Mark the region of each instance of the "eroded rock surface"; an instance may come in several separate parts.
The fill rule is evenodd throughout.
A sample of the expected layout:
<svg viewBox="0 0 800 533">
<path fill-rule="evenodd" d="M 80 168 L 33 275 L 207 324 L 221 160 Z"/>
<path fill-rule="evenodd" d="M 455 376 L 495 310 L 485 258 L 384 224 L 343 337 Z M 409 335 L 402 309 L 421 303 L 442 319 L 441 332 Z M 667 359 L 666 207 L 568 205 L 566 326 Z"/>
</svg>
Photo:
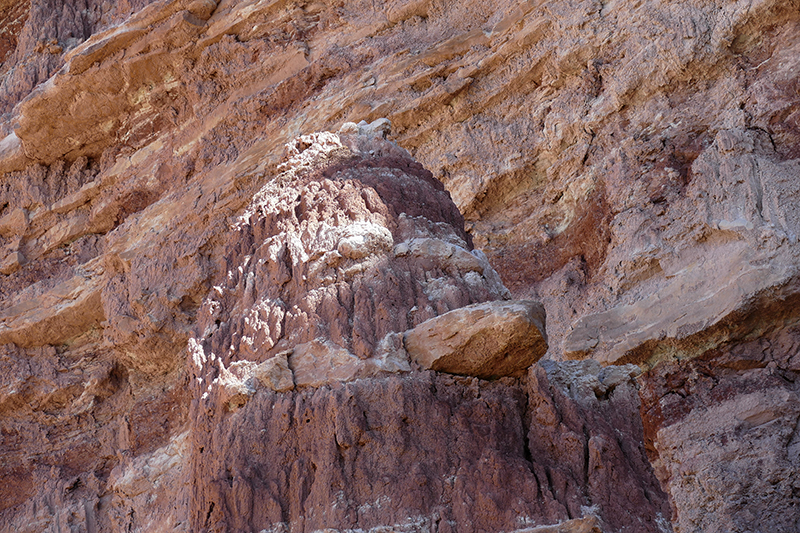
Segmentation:
<svg viewBox="0 0 800 533">
<path fill-rule="evenodd" d="M 288 146 L 287 159 L 209 244 L 218 250 L 217 272 L 207 280 L 207 297 L 197 303 L 196 335 L 187 340 L 185 363 L 130 351 L 158 345 L 158 336 L 130 344 L 108 337 L 135 319 L 122 313 L 133 286 L 118 279 L 131 274 L 135 256 L 110 251 L 90 261 L 103 263 L 98 286 L 88 294 L 99 294 L 104 321 L 74 327 L 79 333 L 59 349 L 35 347 L 58 335 L 45 328 L 6 356 L 14 380 L 3 388 L 4 457 L 10 492 L 2 517 L 11 527 L 213 531 L 314 531 L 322 528 L 415 531 L 503 530 L 614 531 L 635 525 L 643 531 L 660 531 L 668 505 L 643 454 L 641 426 L 636 426 L 638 399 L 627 369 L 587 396 L 572 396 L 567 380 L 555 381 L 540 369 L 527 376 L 491 381 L 415 370 L 406 350 L 408 332 L 462 310 L 487 314 L 499 342 L 494 353 L 515 356 L 515 374 L 544 354 L 544 315 L 538 303 L 503 301 L 509 294 L 482 253 L 470 251 L 459 214 L 441 184 L 397 146 L 383 139 L 381 123 L 359 133 L 304 135 Z M 182 333 L 180 315 L 158 329 L 177 343 Z M 608 485 L 622 478 L 628 486 L 625 501 L 608 497 Z M 44 462 L 36 457 L 53 451 L 53 439 L 62 432 L 64 453 Z M 84 356 L 56 381 L 43 380 L 76 355 Z M 52 490 L 61 491 L 58 514 L 45 505 Z M 594 443 L 614 452 L 585 460 Z M 613 427 L 604 419 L 616 415 L 628 425 Z M 184 270 L 184 286 L 190 283 L 195 270 Z M 81 448 L 69 438 L 78 431 L 83 439 Z M 86 420 L 99 421 L 94 432 L 85 428 Z M 163 419 L 154 431 L 152 409 Z M 577 439 L 575 448 L 560 445 L 567 438 Z M 156 217 L 171 205 L 153 205 Z M 575 427 L 557 419 L 570 416 Z"/>
<path fill-rule="evenodd" d="M 652 531 L 669 531 L 669 508 L 644 453 L 638 416 L 638 398 L 633 381 L 625 380 L 604 397 L 575 396 L 540 368 L 526 383 L 508 378 L 493 382 L 426 372 L 408 375 L 366 379 L 277 395 L 266 387 L 259 390 L 238 410 L 218 401 L 198 418 L 193 459 L 192 529 L 223 530 L 313 531 L 318 529 L 415 532 L 420 531 Z"/>
<path fill-rule="evenodd" d="M 202 333 L 194 342 L 199 378 L 212 380 L 216 371 L 248 360 L 258 364 L 279 354 L 288 355 L 288 365 L 296 373 L 296 384 L 318 386 L 336 380 L 346 381 L 386 371 L 411 371 L 401 334 L 435 316 L 478 302 L 500 300 L 508 293 L 482 254 L 469 252 L 461 216 L 440 184 L 402 149 L 376 135 L 363 135 L 320 133 L 299 138 L 289 146 L 289 159 L 278 168 L 284 170 L 267 183 L 256 195 L 227 237 L 226 276 L 212 291 L 199 310 L 198 328 Z"/>
<path fill-rule="evenodd" d="M 177 531 L 206 527 L 280 530 L 339 529 L 563 531 L 669 531 L 740 531 L 796 529 L 796 356 L 798 232 L 800 4 L 795 0 L 662 2 L 658 0 L 407 1 L 279 2 L 240 0 L 0 0 L 0 363 L 3 367 L 0 395 L 0 528 L 15 531 Z M 469 304 L 509 299 L 542 301 L 547 314 L 548 353 L 523 377 L 489 382 L 419 371 L 405 350 L 405 332 Z M 313 455 L 321 480 L 376 477 L 367 456 L 328 465 L 337 441 L 280 443 L 303 464 L 266 488 L 252 481 L 272 473 L 272 459 L 254 459 L 257 475 L 246 471 L 242 449 L 221 441 L 222 432 L 243 446 L 266 446 L 253 420 L 285 401 L 286 412 L 319 397 L 319 413 L 342 413 L 350 392 L 367 406 L 338 427 L 369 427 L 378 442 L 394 442 L 407 465 L 378 463 L 401 480 L 384 494 L 408 513 L 377 511 L 380 486 L 351 487 L 336 508 L 306 469 Z M 460 455 L 436 447 L 425 413 L 405 419 L 374 395 L 390 384 L 404 402 L 468 413 L 439 419 L 446 439 L 483 445 L 459 448 L 477 473 L 453 478 Z M 671 517 L 640 453 L 635 383 L 639 383 L 646 448 L 671 505 Z M 418 447 L 431 473 L 420 486 L 408 480 Z M 321 418 L 305 431 L 296 416 L 291 430 L 309 440 L 332 428 Z M 216 464 L 197 459 L 204 437 L 219 454 Z M 299 138 L 312 131 L 341 131 L 338 142 Z M 495 522 L 454 505 L 497 510 Z M 275 505 L 248 507 L 253 494 L 268 494 Z M 396 430 L 372 424 L 385 408 Z M 434 178 L 442 182 L 466 220 L 466 233 L 459 214 Z M 192 487 L 201 469 L 215 484 Z M 278 169 L 291 142 L 293 164 Z M 314 143 L 332 150 L 320 161 Z M 490 469 L 474 462 L 485 451 Z"/>
<path fill-rule="evenodd" d="M 800 501 L 798 469 L 800 442 L 798 423 L 800 416 L 800 393 L 797 388 L 799 331 L 793 326 L 756 340 L 715 350 L 695 360 L 663 364 L 644 376 L 642 412 L 645 424 L 645 436 L 656 471 L 663 484 L 673 496 L 677 531 L 773 531 L 788 532 L 797 530 Z"/>
</svg>

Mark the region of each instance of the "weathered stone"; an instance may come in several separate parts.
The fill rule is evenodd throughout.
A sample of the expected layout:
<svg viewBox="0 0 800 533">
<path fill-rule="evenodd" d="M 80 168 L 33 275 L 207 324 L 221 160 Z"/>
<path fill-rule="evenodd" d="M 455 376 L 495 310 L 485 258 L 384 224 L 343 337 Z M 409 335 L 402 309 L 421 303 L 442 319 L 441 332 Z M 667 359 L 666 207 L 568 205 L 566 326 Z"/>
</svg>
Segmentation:
<svg viewBox="0 0 800 533">
<path fill-rule="evenodd" d="M 6 236 L 23 235 L 28 226 L 28 211 L 19 207 L 4 215 L 0 219 L 0 235 Z"/>
<path fill-rule="evenodd" d="M 671 530 L 669 505 L 666 495 L 654 478 L 641 437 L 643 430 L 641 417 L 637 416 L 640 404 L 636 381 L 630 376 L 612 388 L 599 387 L 602 368 L 594 361 L 569 361 L 561 363 L 544 360 L 531 368 L 528 377 L 528 397 L 530 414 L 529 445 L 537 477 L 548 479 L 556 495 L 573 516 L 596 516 L 602 519 L 603 531 L 645 530 L 662 532 Z M 639 509 L 632 513 L 626 509 Z"/>
<path fill-rule="evenodd" d="M 578 519 L 568 520 L 556 525 L 544 526 L 540 526 L 516 530 L 511 533 L 603 533 L 600 522 L 596 517 L 587 517 Z"/>
<path fill-rule="evenodd" d="M 0 344 L 12 343 L 27 347 L 48 345 L 57 345 L 83 333 L 93 327 L 98 327 L 104 319 L 101 297 L 102 277 L 104 272 L 101 264 L 96 260 L 87 264 L 81 272 L 40 295 L 27 298 L 19 304 L 5 308 L 0 313 Z"/>
<path fill-rule="evenodd" d="M 6 256 L 0 263 L 0 273 L 7 275 L 14 273 L 21 268 L 25 261 L 25 257 L 18 251 L 13 251 Z"/>
<path fill-rule="evenodd" d="M 404 344 L 411 358 L 423 368 L 455 374 L 474 376 L 487 379 L 520 374 L 542 357 L 547 350 L 545 327 L 545 313 L 541 304 L 531 301 L 498 301 L 471 305 L 430 319 L 404 334 Z"/>
<path fill-rule="evenodd" d="M 294 379 L 293 374 L 289 366 L 287 354 L 279 354 L 256 366 L 253 372 L 253 377 L 259 381 L 263 386 L 268 387 L 276 392 L 285 392 L 294 388 Z"/>
<path fill-rule="evenodd" d="M 364 366 L 363 361 L 347 350 L 330 342 L 315 340 L 295 346 L 289 360 L 297 385 L 317 387 L 337 381 L 350 381 L 363 376 Z"/>
<path fill-rule="evenodd" d="M 59 213 L 67 213 L 85 204 L 98 195 L 101 190 L 102 185 L 98 179 L 82 186 L 79 190 L 69 195 L 54 203 L 51 207 L 52 211 Z"/>
<path fill-rule="evenodd" d="M 297 386 L 305 386 L 318 387 L 329 383 L 344 382 L 390 373 L 407 372 L 411 371 L 407 357 L 401 352 L 386 352 L 368 359 L 360 359 L 345 349 L 329 342 L 316 340 L 294 347 L 289 360 Z"/>
<path fill-rule="evenodd" d="M 637 392 L 631 381 L 618 385 L 609 397 L 577 402 L 541 369 L 535 369 L 526 384 L 507 378 L 495 382 L 428 372 L 372 378 L 314 388 L 306 387 L 281 395 L 265 391 L 255 393 L 243 407 L 233 412 L 223 402 L 197 413 L 192 445 L 192 529 L 317 530 L 432 531 L 435 523 L 447 524 L 451 531 L 623 531 L 627 529 L 656 533 L 669 529 L 667 500 L 653 475 L 642 446 Z M 466 430 L 473 436 L 467 440 L 459 437 Z M 402 459 L 407 455 L 414 457 L 410 465 Z"/>
<path fill-rule="evenodd" d="M 797 354 L 800 332 L 796 324 L 747 343 L 731 344 L 695 359 L 661 364 L 642 376 L 642 407 L 646 444 L 657 475 L 671 497 L 674 524 L 683 531 L 736 532 L 763 531 L 793 531 L 797 530 L 800 505 L 797 488 L 800 483 L 800 434 L 797 423 L 800 412 L 800 390 L 797 386 L 800 366 Z"/>
<path fill-rule="evenodd" d="M 800 302 L 798 197 L 800 25 L 798 0 L 721 2 L 471 0 L 446 4 L 420 0 L 305 2 L 182 0 L 0 0 L 0 316 L 0 479 L 0 524 L 17 531 L 143 531 L 183 529 L 286 530 L 512 531 L 596 518 L 604 531 L 669 531 L 664 502 L 638 449 L 636 386 L 641 385 L 646 441 L 681 531 L 795 531 L 797 343 L 793 340 Z M 520 383 L 444 376 L 417 388 L 401 341 L 404 331 L 470 303 L 513 298 L 540 300 L 547 310 L 549 355 Z M 295 388 L 287 353 L 317 339 L 348 351 L 355 371 L 344 378 Z M 282 442 L 264 444 L 264 466 L 250 454 L 274 408 Z M 306 407 L 321 413 L 319 425 L 301 425 Z M 340 135 L 297 135 L 341 126 Z M 291 144 L 289 165 L 278 170 L 286 142 Z M 463 221 L 435 177 L 442 181 L 468 222 Z M 465 465 L 466 475 L 439 465 Z M 381 143 L 387 136 L 408 152 Z M 444 429 L 416 427 L 431 420 Z"/>
<path fill-rule="evenodd" d="M 379 136 L 344 136 L 327 133 L 300 137 L 288 146 L 289 157 L 279 168 L 283 171 L 257 194 L 232 232 L 227 261 L 229 274 L 205 302 L 199 326 L 207 334 L 197 339 L 205 353 L 218 355 L 226 366 L 245 361 L 261 362 L 280 352 L 290 352 L 289 361 L 296 385 L 318 387 L 330 382 L 347 381 L 386 372 L 411 370 L 402 347 L 392 347 L 397 335 L 433 316 L 470 303 L 500 298 L 504 289 L 495 279 L 489 264 L 467 251 L 459 217 L 446 192 L 422 169 L 415 168 L 407 153 Z M 400 216 L 407 196 L 428 198 L 414 217 Z M 398 247 L 414 251 L 406 254 L 397 253 Z M 210 362 L 211 373 L 217 364 Z"/>
<path fill-rule="evenodd" d="M 385 118 L 380 118 L 368 124 L 366 121 L 361 121 L 357 126 L 359 134 L 372 137 L 386 138 L 391 133 L 391 122 Z"/>
</svg>

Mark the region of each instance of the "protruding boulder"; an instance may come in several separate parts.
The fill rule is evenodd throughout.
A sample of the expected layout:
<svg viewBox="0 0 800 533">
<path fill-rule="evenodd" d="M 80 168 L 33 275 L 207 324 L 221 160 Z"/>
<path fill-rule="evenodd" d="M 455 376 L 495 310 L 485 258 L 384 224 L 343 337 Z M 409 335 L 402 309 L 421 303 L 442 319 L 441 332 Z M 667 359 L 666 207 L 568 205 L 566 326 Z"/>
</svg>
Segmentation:
<svg viewBox="0 0 800 533">
<path fill-rule="evenodd" d="M 545 329 L 545 311 L 540 303 L 528 300 L 484 302 L 457 309 L 428 320 L 405 334 L 405 347 L 412 359 L 425 369 L 489 379 L 504 376 L 518 375 L 541 358 L 548 351 Z"/>
</svg>

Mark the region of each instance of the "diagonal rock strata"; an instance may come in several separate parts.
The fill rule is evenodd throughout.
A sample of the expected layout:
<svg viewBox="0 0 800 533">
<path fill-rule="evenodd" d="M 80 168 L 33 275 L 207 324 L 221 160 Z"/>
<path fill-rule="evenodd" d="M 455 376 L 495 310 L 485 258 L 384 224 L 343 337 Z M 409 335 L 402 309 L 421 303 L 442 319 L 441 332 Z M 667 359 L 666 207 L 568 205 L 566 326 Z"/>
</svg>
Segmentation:
<svg viewBox="0 0 800 533">
<path fill-rule="evenodd" d="M 222 530 L 304 530 L 310 513 L 317 529 L 518 531 L 576 527 L 615 531 L 707 531 L 796 530 L 796 367 L 798 198 L 800 10 L 797 0 L 660 2 L 655 0 L 487 2 L 365 1 L 0 0 L 0 339 L 0 529 L 18 531 L 181 531 L 214 523 Z M 307 252 L 316 236 L 298 233 L 274 279 L 308 296 L 283 309 L 281 299 L 263 300 L 257 270 L 231 247 L 246 231 L 233 230 L 259 190 L 281 173 L 283 146 L 304 132 L 338 130 L 344 123 L 341 159 L 323 161 L 319 181 L 353 179 L 353 191 L 372 189 L 387 210 L 348 213 L 320 243 L 332 265 Z M 498 289 L 473 303 L 540 300 L 547 311 L 548 353 L 520 378 L 487 381 L 418 371 L 403 346 L 404 333 L 465 306 L 470 284 Z M 393 430 L 402 461 L 386 465 L 385 448 L 357 440 L 348 453 L 362 460 L 365 484 L 334 504 L 302 494 L 323 494 L 326 480 L 357 471 L 318 459 L 308 468 L 316 447 L 279 443 L 298 463 L 293 479 L 277 454 L 264 462 L 247 454 L 265 427 L 249 422 L 286 400 L 293 434 L 333 451 L 327 418 L 351 398 L 351 391 L 375 440 Z M 336 287 L 336 304 L 348 309 L 338 276 L 377 290 L 358 301 L 378 306 L 326 327 L 324 317 L 336 315 L 331 286 L 303 286 L 305 262 Z M 433 311 L 408 300 L 393 318 L 391 281 L 408 267 Z M 419 490 L 425 472 L 408 472 L 423 449 L 431 486 L 444 487 L 458 463 L 475 469 L 454 492 Z M 370 460 L 395 473 L 405 512 L 391 515 Z M 371 142 L 360 136 L 390 137 L 425 167 L 394 151 L 368 158 Z M 199 314 L 209 293 L 234 318 L 217 322 Z M 208 438 L 199 447 L 222 452 L 197 476 L 194 438 Z M 296 407 L 326 403 L 318 422 L 304 430 Z M 283 319 L 294 308 L 307 311 L 309 332 L 296 333 Z M 440 179 L 466 219 L 466 232 L 448 202 L 428 202 L 441 191 Z M 253 294 L 226 279 L 239 268 L 254 275 Z M 409 228 L 424 218 L 433 222 L 413 237 L 401 240 L 392 224 Z M 338 424 L 361 436 L 359 410 L 348 410 Z M 366 284 L 381 257 L 395 276 Z M 248 483 L 263 505 L 247 519 Z M 194 501 L 189 480 L 216 485 Z M 451 505 L 455 501 L 498 517 L 495 522 Z M 666 495 L 648 471 L 642 441 Z M 348 206 L 359 202 L 331 189 Z M 215 340 L 202 334 L 229 327 Z M 411 383 L 424 374 L 432 386 Z M 198 406 L 214 408 L 207 421 Z M 294 156 L 310 147 L 294 143 Z"/>
</svg>

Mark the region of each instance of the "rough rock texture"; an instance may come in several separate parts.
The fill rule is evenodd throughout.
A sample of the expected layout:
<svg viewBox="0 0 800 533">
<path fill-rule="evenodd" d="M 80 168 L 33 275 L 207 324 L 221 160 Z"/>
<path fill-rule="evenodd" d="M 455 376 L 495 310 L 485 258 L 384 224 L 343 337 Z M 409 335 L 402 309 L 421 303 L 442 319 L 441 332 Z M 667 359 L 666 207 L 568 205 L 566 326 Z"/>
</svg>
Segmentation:
<svg viewBox="0 0 800 533">
<path fill-rule="evenodd" d="M 225 282 L 215 286 L 199 310 L 198 337 L 189 341 L 194 370 L 191 421 L 191 498 L 188 518 L 191 530 L 231 531 L 393 528 L 402 531 L 498 531 L 586 516 L 597 516 L 615 529 L 645 521 L 644 530 L 657 531 L 654 520 L 667 510 L 638 440 L 641 426 L 625 426 L 624 452 L 614 447 L 613 466 L 598 457 L 597 476 L 587 470 L 583 453 L 594 430 L 606 443 L 615 429 L 605 423 L 576 421 L 583 442 L 576 455 L 563 457 L 560 449 L 531 452 L 530 441 L 554 442 L 543 429 L 554 422 L 537 405 L 576 410 L 569 398 L 553 399 L 544 374 L 531 391 L 516 380 L 487 384 L 473 378 L 447 378 L 429 373 L 384 378 L 387 374 L 412 372 L 409 359 L 425 368 L 488 377 L 487 363 L 444 368 L 418 360 L 418 350 L 443 351 L 437 341 L 418 337 L 430 327 L 447 335 L 448 328 L 435 326 L 461 312 L 484 315 L 473 321 L 477 330 L 463 343 L 464 358 L 487 353 L 488 331 L 496 328 L 496 358 L 515 360 L 514 369 L 526 368 L 545 352 L 542 308 L 533 302 L 470 303 L 500 299 L 507 292 L 481 254 L 467 252 L 459 214 L 441 185 L 399 148 L 375 135 L 318 134 L 300 137 L 291 146 L 281 172 L 257 193 L 228 236 Z M 616 471 L 633 485 L 625 502 L 607 503 L 590 485 L 606 486 Z M 624 416 L 637 412 L 636 395 L 629 393 L 609 410 Z M 552 482 L 551 470 L 563 475 Z"/>
<path fill-rule="evenodd" d="M 382 372 L 411 371 L 402 333 L 438 315 L 477 302 L 502 299 L 508 292 L 481 252 L 469 253 L 461 216 L 440 184 L 402 149 L 378 136 L 323 133 L 300 137 L 288 147 L 290 158 L 278 168 L 284 170 L 258 192 L 225 240 L 229 242 L 224 260 L 228 274 L 220 285 L 216 285 L 199 310 L 198 331 L 203 333 L 189 342 L 200 379 L 209 381 L 228 368 L 257 365 L 278 355 L 285 357 L 297 385 L 319 386 L 335 380 L 348 381 Z"/>
<path fill-rule="evenodd" d="M 311 527 L 441 529 L 530 530 L 793 531 L 797 506 L 796 383 L 800 146 L 800 3 L 796 0 L 618 0 L 442 1 L 92 0 L 0 0 L 0 480 L 0 527 L 4 530 L 188 530 L 206 523 L 246 530 L 268 523 L 300 531 Z M 269 421 L 271 396 L 296 406 L 319 396 L 319 413 L 343 413 L 348 390 L 363 403 L 369 424 L 352 415 L 340 427 L 368 427 L 382 408 L 400 429 L 378 436 L 435 462 L 428 483 L 385 495 L 418 494 L 384 514 L 370 512 L 381 487 L 354 487 L 336 508 L 304 470 L 313 455 L 323 480 L 347 479 L 357 462 L 326 463 L 335 447 L 309 430 L 300 441 L 300 415 L 284 450 L 303 464 L 267 489 L 240 480 L 269 479 L 266 455 L 246 473 L 247 445 L 260 446 L 255 404 Z M 455 308 L 498 299 L 541 300 L 547 314 L 548 355 L 521 378 L 485 382 L 419 371 L 406 356 L 402 333 Z M 475 407 L 459 425 L 439 428 L 451 441 L 484 443 L 489 463 L 509 467 L 478 472 L 456 494 L 446 483 L 459 455 L 418 426 L 430 415 L 396 420 L 400 409 L 372 399 L 391 382 L 410 404 Z M 343 159 L 306 169 L 303 156 L 314 143 L 298 135 L 339 130 Z M 454 502 L 494 491 L 497 519 L 461 512 Z M 639 455 L 638 385 L 645 447 L 671 508 L 671 515 Z M 467 233 L 436 181 L 401 151 L 406 150 L 444 184 L 466 221 Z M 203 437 L 215 442 L 220 462 L 204 464 L 197 455 Z M 408 483 L 414 460 L 403 467 L 378 463 Z M 252 494 L 267 492 L 276 506 L 247 506 Z M 470 395 L 474 385 L 495 401 L 488 407 Z M 288 142 L 297 160 L 279 169 Z M 545 387 L 557 415 L 544 418 Z M 536 497 L 517 506 L 513 488 Z M 285 214 L 269 201 L 283 193 Z M 322 512 L 337 513 L 338 522 L 322 523 Z M 499 421 L 494 434 L 480 420 Z M 388 133 L 399 149 L 379 140 Z M 474 463 L 477 449 L 462 449 Z"/>
<path fill-rule="evenodd" d="M 643 402 L 642 409 L 647 445 L 658 476 L 673 496 L 677 531 L 741 532 L 758 531 L 793 532 L 800 526 L 800 392 L 798 388 L 800 332 L 794 327 L 748 342 L 714 350 L 697 359 L 660 365 L 646 377 L 642 391 Z"/>
<path fill-rule="evenodd" d="M 5 311 L 7 382 L 2 385 L 4 479 L 11 480 L 0 513 L 9 530 L 313 531 L 393 528 L 401 531 L 663 531 L 668 505 L 644 453 L 637 394 L 628 370 L 599 386 L 599 365 L 578 371 L 596 389 L 564 392 L 558 364 L 520 379 L 484 380 L 413 370 L 404 345 L 409 332 L 468 304 L 507 297 L 507 291 L 481 252 L 469 252 L 460 216 L 441 185 L 399 147 L 382 139 L 379 124 L 366 132 L 301 136 L 288 146 L 288 158 L 219 233 L 205 242 L 218 260 L 172 273 L 185 287 L 207 286 L 208 293 L 199 303 L 192 294 L 131 302 L 131 289 L 159 281 L 137 269 L 154 268 L 152 255 L 115 250 L 115 241 L 100 255 L 93 282 L 71 299 L 61 283 Z M 537 335 L 524 341 L 510 335 L 504 352 L 532 362 L 545 351 L 542 307 L 530 302 L 492 302 L 513 323 L 520 308 Z M 151 207 L 162 220 L 184 203 L 162 201 Z M 185 317 L 176 311 L 196 310 L 195 337 L 186 336 Z M 174 305 L 171 318 L 157 322 L 159 305 Z M 68 302 L 56 313 L 42 309 L 59 296 Z M 137 231 L 161 240 L 153 221 Z M 204 216 L 220 216 L 218 201 Z"/>
<path fill-rule="evenodd" d="M 206 353 L 215 352 L 226 365 L 232 360 L 261 359 L 312 342 L 329 341 L 362 360 L 371 357 L 388 335 L 409 329 L 432 317 L 472 303 L 503 298 L 508 292 L 482 254 L 469 252 L 461 216 L 440 183 L 396 145 L 375 137 L 322 134 L 299 137 L 289 149 L 292 156 L 281 168 L 286 169 L 262 188 L 226 237 L 228 251 L 225 256 L 226 279 L 201 306 L 198 324 Z"/>
<path fill-rule="evenodd" d="M 161 0 L 148 5 L 86 6 L 81 37 L 61 37 L 51 66 L 24 32 L 42 29 L 43 7 L 24 25 L 4 83 L 24 96 L 40 84 L 29 98 L 10 97 L 0 165 L 6 171 L 83 156 L 169 150 L 182 166 L 195 171 L 240 157 L 255 145 L 277 164 L 281 145 L 300 133 L 339 127 L 344 121 L 388 117 L 394 125 L 396 140 L 443 180 L 466 217 L 477 244 L 486 251 L 515 295 L 541 298 L 553 318 L 551 356 L 572 352 L 608 360 L 649 358 L 660 340 L 679 342 L 723 323 L 762 294 L 792 281 L 796 226 L 793 206 L 800 129 L 796 107 L 797 3 L 770 0 L 684 4 L 578 1 L 491 5 L 474 2 L 447 8 L 431 2 L 394 2 L 379 10 L 369 3 L 303 4 Z M 654 318 L 642 311 L 656 301 L 667 302 L 670 312 Z M 709 303 L 698 308 L 679 300 L 690 289 Z M 39 65 L 41 75 L 21 82 L 22 65 Z M 597 333 L 598 323 L 629 324 Z M 121 25 L 110 24 L 132 11 L 136 13 Z M 52 18 L 52 27 L 71 27 Z"/>
<path fill-rule="evenodd" d="M 644 455 L 636 411 L 639 397 L 629 380 L 605 399 L 574 399 L 541 372 L 526 385 L 514 380 L 491 382 L 424 372 L 405 377 L 374 378 L 281 394 L 260 388 L 243 407 L 232 411 L 224 402 L 206 402 L 196 430 L 192 468 L 195 473 L 190 521 L 192 530 L 227 531 L 312 531 L 329 527 L 335 530 L 414 531 L 510 531 L 540 524 L 553 524 L 575 517 L 599 517 L 562 531 L 593 531 L 589 523 L 604 531 L 662 531 L 668 524 L 669 508 Z"/>
</svg>

